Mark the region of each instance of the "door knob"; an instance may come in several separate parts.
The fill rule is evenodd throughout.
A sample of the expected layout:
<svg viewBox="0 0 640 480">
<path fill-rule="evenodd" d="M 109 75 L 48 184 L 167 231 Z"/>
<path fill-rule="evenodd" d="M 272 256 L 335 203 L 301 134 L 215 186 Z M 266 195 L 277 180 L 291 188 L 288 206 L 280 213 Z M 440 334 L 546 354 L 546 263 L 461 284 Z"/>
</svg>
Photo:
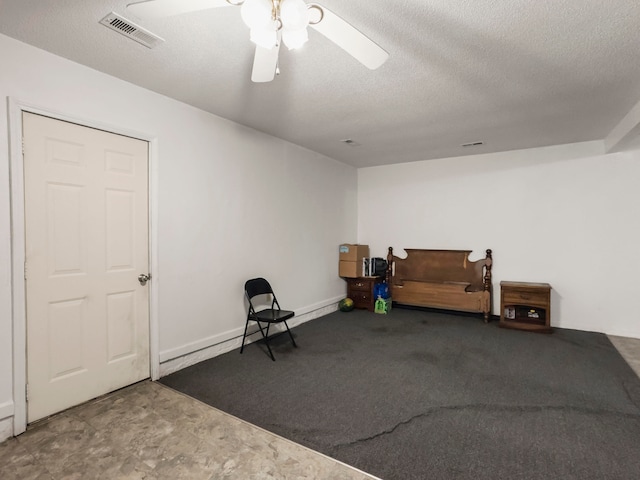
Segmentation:
<svg viewBox="0 0 640 480">
<path fill-rule="evenodd" d="M 138 279 L 139 283 L 143 286 L 145 286 L 147 282 L 151 279 L 151 275 L 149 274 L 140 274 L 138 277 Z"/>
</svg>

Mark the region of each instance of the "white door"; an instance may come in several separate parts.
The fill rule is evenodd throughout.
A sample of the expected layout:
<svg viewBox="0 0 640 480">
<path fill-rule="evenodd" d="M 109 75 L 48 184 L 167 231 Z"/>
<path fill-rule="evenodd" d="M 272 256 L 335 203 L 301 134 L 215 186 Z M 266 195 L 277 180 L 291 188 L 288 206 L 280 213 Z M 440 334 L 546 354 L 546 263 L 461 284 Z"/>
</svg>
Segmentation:
<svg viewBox="0 0 640 480">
<path fill-rule="evenodd" d="M 148 273 L 148 146 L 147 142 L 33 114 L 23 113 L 23 128 L 25 200 L 25 265 L 27 324 L 27 421 L 31 422 L 143 379 L 150 376 L 148 286 L 141 286 L 137 275 Z"/>
</svg>

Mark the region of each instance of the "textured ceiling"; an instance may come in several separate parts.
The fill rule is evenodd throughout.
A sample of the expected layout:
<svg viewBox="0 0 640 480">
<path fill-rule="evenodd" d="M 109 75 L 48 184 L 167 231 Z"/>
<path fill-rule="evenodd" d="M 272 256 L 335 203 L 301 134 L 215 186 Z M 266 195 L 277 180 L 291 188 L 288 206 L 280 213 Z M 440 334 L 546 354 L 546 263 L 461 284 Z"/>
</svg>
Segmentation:
<svg viewBox="0 0 640 480">
<path fill-rule="evenodd" d="M 388 61 L 375 72 L 367 69 L 316 31 L 309 31 L 310 41 L 299 51 L 280 50 L 280 75 L 271 83 L 257 84 L 250 82 L 253 48 L 237 7 L 219 8 L 144 22 L 127 12 L 125 6 L 133 0 L 0 0 L 0 33 L 256 129 L 284 139 L 358 167 L 604 139 L 640 99 L 640 2 L 636 0 L 361 0 L 319 0 L 322 4 L 355 26 L 391 53 Z M 166 40 L 152 51 L 97 23 L 113 10 Z M 463 143 L 485 141 L 483 146 L 464 148 Z M 349 146 L 339 141 L 348 137 L 360 146 Z"/>
</svg>

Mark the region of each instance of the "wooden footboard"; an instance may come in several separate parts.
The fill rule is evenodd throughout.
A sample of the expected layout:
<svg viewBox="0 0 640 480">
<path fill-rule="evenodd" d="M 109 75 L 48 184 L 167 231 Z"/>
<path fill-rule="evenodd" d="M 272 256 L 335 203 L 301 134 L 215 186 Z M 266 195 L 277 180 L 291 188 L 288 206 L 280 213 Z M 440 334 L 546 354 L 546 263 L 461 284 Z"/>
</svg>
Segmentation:
<svg viewBox="0 0 640 480">
<path fill-rule="evenodd" d="M 472 251 L 452 250 L 440 250 L 406 249 L 407 255 L 405 259 L 394 256 L 392 247 L 389 247 L 387 281 L 393 302 L 405 305 L 483 313 L 485 322 L 488 322 L 491 313 L 492 297 L 491 275 L 492 257 L 491 249 L 486 251 L 486 259 L 471 261 L 467 258 Z"/>
</svg>

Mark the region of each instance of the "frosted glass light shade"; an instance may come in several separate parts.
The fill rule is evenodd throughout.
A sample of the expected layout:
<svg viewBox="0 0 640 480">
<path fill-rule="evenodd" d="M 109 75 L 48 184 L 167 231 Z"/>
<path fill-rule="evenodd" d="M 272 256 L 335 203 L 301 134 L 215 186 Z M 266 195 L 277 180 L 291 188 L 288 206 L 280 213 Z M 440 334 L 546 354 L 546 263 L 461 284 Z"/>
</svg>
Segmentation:
<svg viewBox="0 0 640 480">
<path fill-rule="evenodd" d="M 241 16 L 245 24 L 252 30 L 265 28 L 272 20 L 272 2 L 269 0 L 245 0 L 241 7 Z"/>
<path fill-rule="evenodd" d="M 296 29 L 298 30 L 283 29 L 282 34 L 282 40 L 288 48 L 290 50 L 302 47 L 308 40 L 308 35 L 307 28 Z"/>
<path fill-rule="evenodd" d="M 257 45 L 264 48 L 269 49 L 273 48 L 277 42 L 277 33 L 275 27 L 269 28 L 269 26 L 266 28 L 261 28 L 257 29 L 253 28 L 250 31 L 250 40 Z"/>
<path fill-rule="evenodd" d="M 309 22 L 309 9 L 303 0 L 283 0 L 280 6 L 280 16 L 284 29 L 298 30 L 306 27 Z"/>
</svg>

